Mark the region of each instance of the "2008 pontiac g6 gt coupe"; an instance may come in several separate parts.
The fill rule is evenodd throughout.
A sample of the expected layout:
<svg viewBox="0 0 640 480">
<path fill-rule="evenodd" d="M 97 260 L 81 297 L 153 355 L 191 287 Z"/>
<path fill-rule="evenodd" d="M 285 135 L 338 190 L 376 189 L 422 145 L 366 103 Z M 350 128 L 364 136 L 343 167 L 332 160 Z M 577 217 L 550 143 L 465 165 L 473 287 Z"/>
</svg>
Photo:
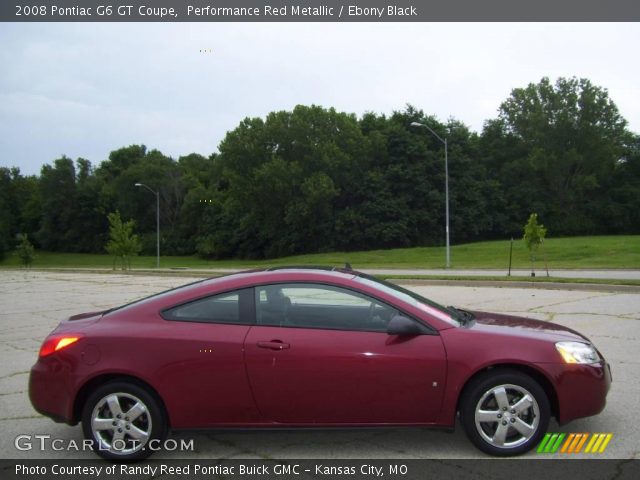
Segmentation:
<svg viewBox="0 0 640 480">
<path fill-rule="evenodd" d="M 162 440 L 170 430 L 197 428 L 349 427 L 366 426 L 436 426 L 453 428 L 458 414 L 469 438 L 479 449 L 493 455 L 515 455 L 528 451 L 539 442 L 552 415 L 561 423 L 601 412 L 612 380 L 609 365 L 586 337 L 564 326 L 530 319 L 444 307 L 407 290 L 351 270 L 291 267 L 240 273 L 193 283 L 111 310 L 76 315 L 62 322 L 44 341 L 30 376 L 30 398 L 38 412 L 72 425 L 82 422 L 83 432 L 98 454 L 110 459 L 131 460 L 150 455 L 149 442 Z"/>
</svg>

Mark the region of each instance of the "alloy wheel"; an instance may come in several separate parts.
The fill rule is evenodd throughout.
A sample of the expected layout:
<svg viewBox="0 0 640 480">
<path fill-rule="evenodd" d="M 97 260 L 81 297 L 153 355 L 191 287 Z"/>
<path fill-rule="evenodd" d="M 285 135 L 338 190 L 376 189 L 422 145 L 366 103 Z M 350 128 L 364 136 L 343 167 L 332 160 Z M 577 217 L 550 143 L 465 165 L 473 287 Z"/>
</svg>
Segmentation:
<svg viewBox="0 0 640 480">
<path fill-rule="evenodd" d="M 502 384 L 491 388 L 482 395 L 475 408 L 475 426 L 482 439 L 494 447 L 506 449 L 517 447 L 525 443 L 535 435 L 538 430 L 540 419 L 540 408 L 534 396 L 528 390 L 521 386 L 512 384 Z"/>
<path fill-rule="evenodd" d="M 115 455 L 130 455 L 141 450 L 147 443 L 151 437 L 152 427 L 152 419 L 148 408 L 143 401 L 134 395 L 123 392 L 114 392 L 106 395 L 97 402 L 91 414 L 91 430 L 98 449 L 110 452 Z"/>
</svg>

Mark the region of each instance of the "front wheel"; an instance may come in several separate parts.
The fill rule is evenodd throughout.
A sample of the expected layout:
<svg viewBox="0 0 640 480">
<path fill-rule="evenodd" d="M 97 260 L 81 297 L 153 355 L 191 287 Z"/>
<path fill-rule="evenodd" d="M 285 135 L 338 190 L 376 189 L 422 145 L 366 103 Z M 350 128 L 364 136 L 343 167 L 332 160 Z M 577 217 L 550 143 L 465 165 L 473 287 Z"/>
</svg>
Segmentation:
<svg viewBox="0 0 640 480">
<path fill-rule="evenodd" d="M 154 397 L 145 389 L 135 384 L 127 382 L 111 382 L 96 389 L 89 397 L 84 406 L 82 417 L 82 425 L 85 438 L 91 441 L 94 451 L 99 455 L 109 460 L 124 461 L 140 460 L 149 456 L 152 452 L 148 445 L 151 440 L 160 441 L 164 439 L 166 432 L 166 424 L 162 410 Z"/>
<path fill-rule="evenodd" d="M 480 450 L 495 456 L 512 456 L 527 452 L 538 444 L 547 429 L 550 416 L 550 407 L 548 398 L 543 388 L 531 377 L 521 372 L 509 370 L 502 370 L 487 373 L 474 380 L 465 390 L 461 408 L 462 422 L 468 437 Z"/>
</svg>

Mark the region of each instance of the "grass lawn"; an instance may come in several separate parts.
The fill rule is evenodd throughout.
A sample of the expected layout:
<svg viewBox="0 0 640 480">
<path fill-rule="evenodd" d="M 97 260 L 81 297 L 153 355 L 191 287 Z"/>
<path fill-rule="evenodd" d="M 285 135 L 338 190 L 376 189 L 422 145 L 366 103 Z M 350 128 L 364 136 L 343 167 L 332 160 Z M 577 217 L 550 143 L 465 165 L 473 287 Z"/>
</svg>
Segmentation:
<svg viewBox="0 0 640 480">
<path fill-rule="evenodd" d="M 348 261 L 355 269 L 372 268 L 445 268 L 445 247 L 418 247 L 399 249 L 325 253 L 293 256 L 266 260 L 236 260 L 206 261 L 195 256 L 179 257 L 173 256 L 161 257 L 161 268 L 241 268 L 257 266 L 302 265 L 343 265 Z M 602 268 L 640 268 L 640 235 L 632 236 L 603 236 L 560 238 L 550 238 L 545 241 L 544 248 L 539 251 L 536 270 L 544 269 L 544 252 L 550 269 L 557 268 L 595 269 Z M 508 269 L 510 240 L 455 245 L 451 247 L 451 265 L 453 269 L 473 268 Z M 38 251 L 32 267 L 39 268 L 112 267 L 112 258 L 105 254 L 87 254 L 55 253 Z M 522 240 L 514 240 L 512 269 L 530 269 L 530 262 L 528 252 Z M 132 268 L 155 268 L 156 256 L 141 256 L 132 259 Z M 0 263 L 0 267 L 16 267 L 20 264 L 17 256 L 10 254 Z"/>
</svg>

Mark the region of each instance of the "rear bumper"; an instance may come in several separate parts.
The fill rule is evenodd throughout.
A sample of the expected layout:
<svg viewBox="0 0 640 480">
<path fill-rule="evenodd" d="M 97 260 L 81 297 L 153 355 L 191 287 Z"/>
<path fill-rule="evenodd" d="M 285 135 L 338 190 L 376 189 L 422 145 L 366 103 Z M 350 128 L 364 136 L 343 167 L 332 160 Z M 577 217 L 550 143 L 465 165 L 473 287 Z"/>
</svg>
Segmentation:
<svg viewBox="0 0 640 480">
<path fill-rule="evenodd" d="M 60 361 L 54 359 L 40 360 L 31 369 L 29 381 L 29 398 L 34 408 L 38 413 L 50 417 L 56 422 L 74 425 L 78 422 L 73 418 L 73 389 L 70 383 L 69 369 Z"/>
</svg>

